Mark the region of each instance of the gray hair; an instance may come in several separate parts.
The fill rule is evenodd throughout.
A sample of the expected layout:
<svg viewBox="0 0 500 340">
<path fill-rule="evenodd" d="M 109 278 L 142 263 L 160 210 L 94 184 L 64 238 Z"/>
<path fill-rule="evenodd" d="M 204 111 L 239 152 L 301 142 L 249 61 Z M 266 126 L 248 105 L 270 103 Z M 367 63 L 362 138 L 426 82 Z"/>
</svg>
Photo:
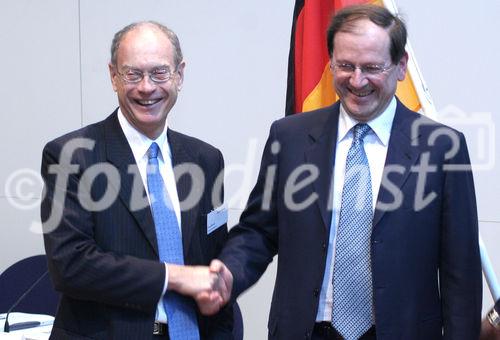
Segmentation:
<svg viewBox="0 0 500 340">
<path fill-rule="evenodd" d="M 140 26 L 147 25 L 151 25 L 163 32 L 173 45 L 174 49 L 174 62 L 176 67 L 182 62 L 183 56 L 179 40 L 176 34 L 170 29 L 164 25 L 154 21 L 141 21 L 130 24 L 123 28 L 114 35 L 111 46 L 111 64 L 117 67 L 117 52 L 125 34 Z"/>
</svg>

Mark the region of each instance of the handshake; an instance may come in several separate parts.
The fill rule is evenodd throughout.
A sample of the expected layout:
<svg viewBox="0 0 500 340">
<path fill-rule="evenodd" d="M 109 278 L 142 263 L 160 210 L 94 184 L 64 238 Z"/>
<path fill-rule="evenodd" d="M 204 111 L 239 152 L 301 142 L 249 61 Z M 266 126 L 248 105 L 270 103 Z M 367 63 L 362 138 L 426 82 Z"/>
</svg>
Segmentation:
<svg viewBox="0 0 500 340">
<path fill-rule="evenodd" d="M 218 312 L 230 299 L 233 282 L 233 275 L 225 265 L 220 261 L 215 259 L 211 262 L 209 267 L 201 266 L 184 266 L 168 264 L 168 285 L 167 289 L 175 291 L 180 294 L 192 297 L 197 302 L 200 312 L 205 315 L 212 315 Z"/>
</svg>

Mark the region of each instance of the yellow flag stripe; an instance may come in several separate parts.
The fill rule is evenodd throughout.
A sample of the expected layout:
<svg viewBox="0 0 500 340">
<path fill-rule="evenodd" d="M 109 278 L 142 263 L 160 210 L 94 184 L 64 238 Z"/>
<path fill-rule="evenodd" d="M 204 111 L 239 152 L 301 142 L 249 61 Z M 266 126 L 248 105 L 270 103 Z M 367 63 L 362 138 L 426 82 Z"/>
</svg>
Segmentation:
<svg viewBox="0 0 500 340">
<path fill-rule="evenodd" d="M 320 80 L 313 90 L 309 94 L 304 101 L 302 107 L 302 112 L 314 110 L 319 108 L 331 105 L 338 99 L 335 90 L 333 86 L 333 77 L 331 71 L 330 73 L 329 64 L 327 64 L 323 72 Z"/>
</svg>

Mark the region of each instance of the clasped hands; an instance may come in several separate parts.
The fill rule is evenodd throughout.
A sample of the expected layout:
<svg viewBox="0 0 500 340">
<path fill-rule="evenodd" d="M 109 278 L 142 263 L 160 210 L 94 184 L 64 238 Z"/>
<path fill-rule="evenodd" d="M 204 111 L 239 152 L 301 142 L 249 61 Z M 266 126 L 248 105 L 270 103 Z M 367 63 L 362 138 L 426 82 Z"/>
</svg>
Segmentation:
<svg viewBox="0 0 500 340">
<path fill-rule="evenodd" d="M 220 261 L 216 259 L 212 261 L 208 267 L 202 266 L 183 266 L 168 264 L 169 277 L 168 282 L 168 289 L 193 298 L 197 303 L 201 313 L 205 315 L 212 315 L 218 312 L 230 299 L 233 281 L 233 276 L 227 267 Z"/>
</svg>

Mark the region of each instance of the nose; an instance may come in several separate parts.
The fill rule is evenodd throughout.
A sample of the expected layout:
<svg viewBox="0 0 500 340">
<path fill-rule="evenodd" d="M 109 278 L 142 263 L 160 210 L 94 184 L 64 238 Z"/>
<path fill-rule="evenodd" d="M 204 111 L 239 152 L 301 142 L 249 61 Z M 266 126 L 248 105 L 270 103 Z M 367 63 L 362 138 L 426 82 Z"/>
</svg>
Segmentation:
<svg viewBox="0 0 500 340">
<path fill-rule="evenodd" d="M 367 85 L 368 81 L 366 77 L 361 71 L 359 68 L 356 68 L 351 75 L 349 81 L 350 85 L 355 88 L 361 88 Z"/>
<path fill-rule="evenodd" d="M 137 84 L 137 88 L 140 92 L 147 93 L 153 92 L 156 88 L 156 84 L 152 81 L 148 75 L 145 75 L 142 80 L 138 83 Z"/>
</svg>

